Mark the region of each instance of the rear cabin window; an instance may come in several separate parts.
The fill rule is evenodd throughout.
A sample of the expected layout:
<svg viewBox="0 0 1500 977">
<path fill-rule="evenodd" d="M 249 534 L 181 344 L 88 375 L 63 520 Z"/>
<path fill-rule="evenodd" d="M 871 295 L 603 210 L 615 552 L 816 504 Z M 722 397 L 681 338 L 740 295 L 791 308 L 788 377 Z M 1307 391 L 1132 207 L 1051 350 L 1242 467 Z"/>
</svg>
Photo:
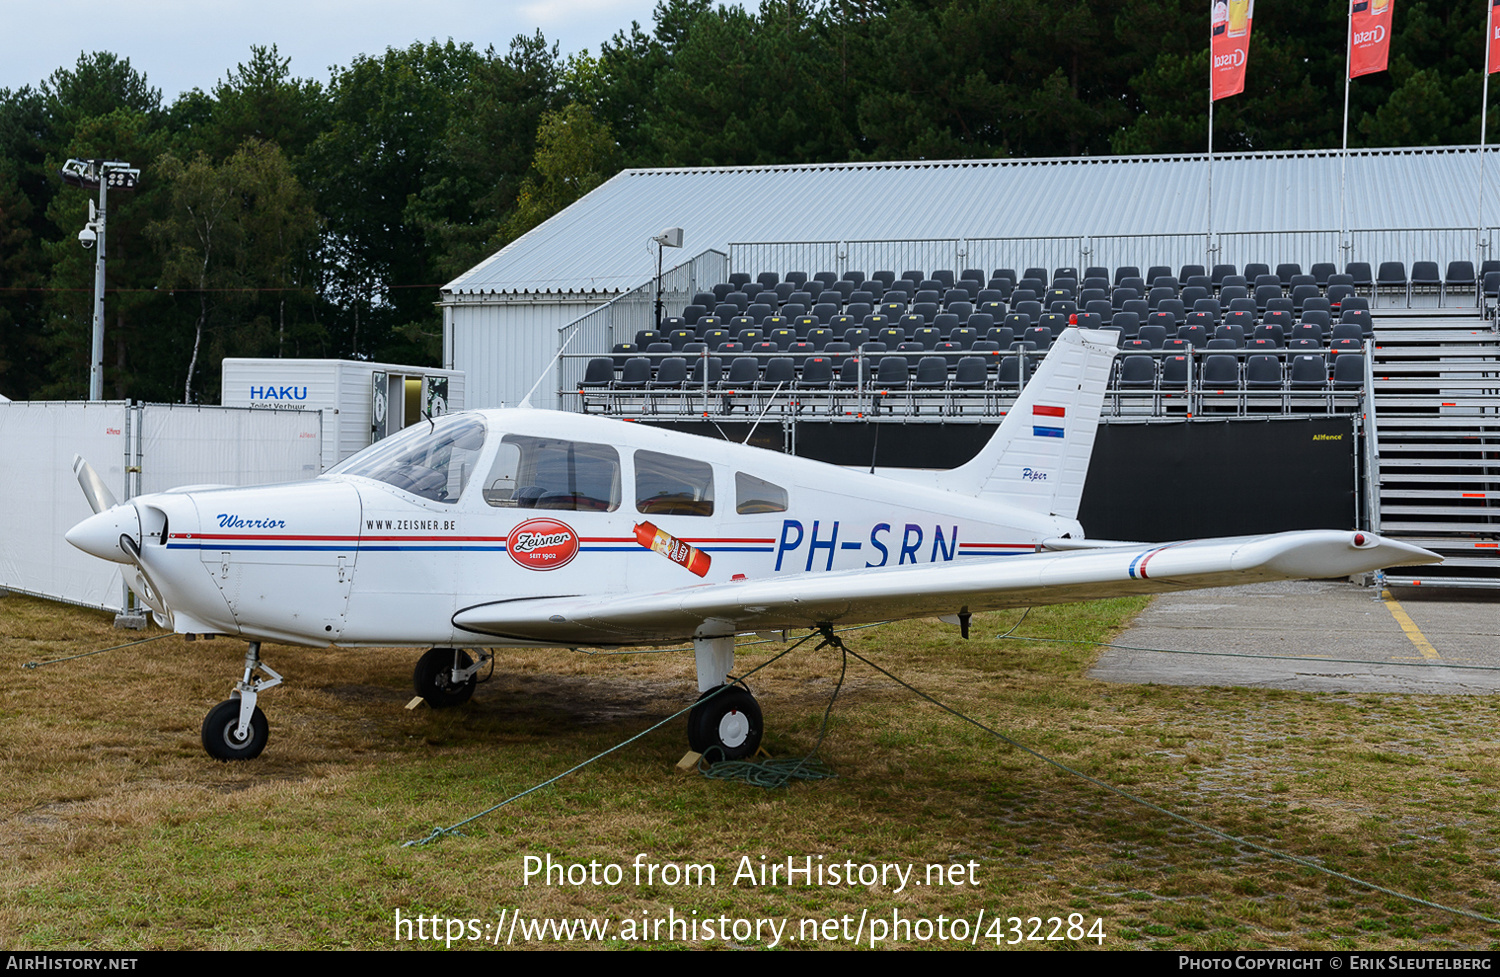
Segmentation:
<svg viewBox="0 0 1500 977">
<path fill-rule="evenodd" d="M 609 445 L 506 434 L 499 447 L 496 458 L 484 483 L 483 496 L 489 506 L 528 509 L 587 511 L 613 511 L 619 507 L 621 495 L 620 463 L 617 451 Z"/>
<path fill-rule="evenodd" d="M 750 514 L 784 512 L 788 510 L 788 494 L 784 488 L 769 482 L 741 472 L 736 472 L 736 513 L 741 514 Z"/>
<path fill-rule="evenodd" d="M 714 501 L 712 469 L 709 464 L 685 458 L 643 450 L 635 453 L 637 511 L 643 514 L 709 516 L 714 512 Z"/>
</svg>

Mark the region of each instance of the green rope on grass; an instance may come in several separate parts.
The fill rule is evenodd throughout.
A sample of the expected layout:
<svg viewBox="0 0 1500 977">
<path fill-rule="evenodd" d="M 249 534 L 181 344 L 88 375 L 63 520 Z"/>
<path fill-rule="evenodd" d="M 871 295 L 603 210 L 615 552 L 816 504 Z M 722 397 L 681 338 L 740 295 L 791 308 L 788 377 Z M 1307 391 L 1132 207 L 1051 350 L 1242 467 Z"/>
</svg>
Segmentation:
<svg viewBox="0 0 1500 977">
<path fill-rule="evenodd" d="M 448 827 L 435 827 L 428 836 L 403 843 L 402 847 L 423 846 L 446 835 L 462 835 L 460 828 L 520 799 L 558 781 L 639 740 L 648 734 L 671 722 L 730 686 L 726 684 L 708 696 L 686 707 L 635 735 L 556 775 Z M 736 681 L 740 682 L 788 654 L 812 638 L 815 634 L 810 634 L 748 672 Z"/>
<path fill-rule="evenodd" d="M 149 638 L 143 639 L 120 645 L 71 656 L 44 661 L 34 661 L 25 663 L 21 666 L 25 669 L 32 670 L 47 665 L 74 660 L 111 651 L 118 650 L 155 641 L 174 636 L 176 632 L 168 632 Z"/>
<path fill-rule="evenodd" d="M 834 703 L 844 683 L 847 670 L 848 651 L 830 625 L 824 624 L 814 633 L 822 635 L 824 639 L 814 650 L 832 646 L 841 650 L 841 671 L 829 700 L 816 742 L 812 750 L 802 758 L 767 758 L 763 760 L 713 760 L 707 752 L 699 759 L 698 770 L 704 777 L 717 780 L 737 780 L 767 789 L 783 787 L 792 780 L 819 780 L 837 777 L 832 768 L 816 756 L 826 735 Z"/>
</svg>

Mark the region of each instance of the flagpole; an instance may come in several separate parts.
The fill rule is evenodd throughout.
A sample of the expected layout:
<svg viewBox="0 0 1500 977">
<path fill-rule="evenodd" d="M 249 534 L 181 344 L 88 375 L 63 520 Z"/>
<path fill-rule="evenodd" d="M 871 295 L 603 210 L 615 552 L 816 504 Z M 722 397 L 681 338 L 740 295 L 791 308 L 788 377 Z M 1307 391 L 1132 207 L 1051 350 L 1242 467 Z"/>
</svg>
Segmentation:
<svg viewBox="0 0 1500 977">
<path fill-rule="evenodd" d="M 1346 21 L 1346 62 L 1342 145 L 1340 179 L 1340 245 L 1346 265 L 1350 252 L 1348 240 L 1346 186 L 1350 76 L 1352 56 L 1352 17 L 1354 0 L 1350 0 Z"/>
<path fill-rule="evenodd" d="M 1483 87 L 1478 168 L 1479 172 L 1478 205 L 1476 220 L 1476 256 L 1481 267 L 1484 258 L 1483 219 L 1484 167 L 1487 130 L 1487 99 L 1488 85 L 1491 69 L 1491 50 L 1493 27 L 1493 11 L 1487 11 L 1485 31 L 1485 69 Z"/>
<path fill-rule="evenodd" d="M 1210 266 L 1214 265 L 1213 222 L 1212 173 L 1213 165 L 1213 134 L 1214 92 L 1213 20 L 1211 14 L 1210 19 L 1210 35 L 1209 58 L 1210 67 L 1209 80 L 1208 135 L 1208 188 L 1207 201 L 1208 205 L 1206 249 Z"/>
</svg>

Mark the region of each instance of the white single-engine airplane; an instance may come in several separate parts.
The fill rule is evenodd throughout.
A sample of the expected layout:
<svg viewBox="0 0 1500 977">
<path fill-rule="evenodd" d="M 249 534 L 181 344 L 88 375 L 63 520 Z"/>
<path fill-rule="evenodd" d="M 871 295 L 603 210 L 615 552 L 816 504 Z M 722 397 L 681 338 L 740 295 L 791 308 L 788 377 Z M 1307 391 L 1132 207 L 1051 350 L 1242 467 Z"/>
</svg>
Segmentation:
<svg viewBox="0 0 1500 977">
<path fill-rule="evenodd" d="M 414 671 L 416 690 L 434 707 L 465 703 L 496 646 L 634 645 L 692 640 L 702 698 L 689 717 L 692 749 L 732 759 L 755 753 L 762 731 L 760 709 L 742 686 L 718 691 L 733 667 L 735 634 L 930 616 L 956 616 L 967 636 L 969 614 L 994 609 L 1279 579 L 1343 576 L 1389 566 L 1437 562 L 1435 553 L 1363 532 L 1323 530 L 1155 545 L 1088 541 L 1076 518 L 1114 351 L 1112 335 L 1069 330 L 1057 341 L 983 451 L 958 469 L 888 478 L 746 446 L 579 414 L 529 409 L 472 411 L 417 424 L 369 447 L 313 481 L 255 488 L 189 487 L 116 502 L 81 457 L 74 466 L 96 514 L 69 530 L 66 539 L 87 553 L 125 565 L 126 580 L 163 625 L 179 633 L 239 636 L 249 641 L 242 679 L 204 721 L 203 746 L 220 760 L 254 758 L 267 743 L 268 726 L 257 697 L 282 679 L 259 658 L 263 640 L 311 646 L 427 646 Z"/>
</svg>

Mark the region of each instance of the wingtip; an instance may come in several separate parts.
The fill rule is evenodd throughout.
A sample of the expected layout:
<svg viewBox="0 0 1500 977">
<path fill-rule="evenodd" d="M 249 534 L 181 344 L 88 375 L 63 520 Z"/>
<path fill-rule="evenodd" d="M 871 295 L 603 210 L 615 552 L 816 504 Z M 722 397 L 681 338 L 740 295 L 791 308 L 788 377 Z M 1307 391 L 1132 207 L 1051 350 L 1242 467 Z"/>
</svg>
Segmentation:
<svg viewBox="0 0 1500 977">
<path fill-rule="evenodd" d="M 1377 545 L 1394 554 L 1394 561 L 1383 565 L 1387 566 L 1408 565 L 1428 565 L 1442 563 L 1444 559 L 1440 554 L 1416 545 L 1379 536 Z"/>
<path fill-rule="evenodd" d="M 1287 577 L 1321 579 L 1371 572 L 1392 566 L 1423 565 L 1441 562 L 1442 556 L 1418 546 L 1361 530 L 1348 531 L 1306 531 L 1259 538 L 1247 548 L 1246 555 L 1275 567 Z"/>
</svg>

